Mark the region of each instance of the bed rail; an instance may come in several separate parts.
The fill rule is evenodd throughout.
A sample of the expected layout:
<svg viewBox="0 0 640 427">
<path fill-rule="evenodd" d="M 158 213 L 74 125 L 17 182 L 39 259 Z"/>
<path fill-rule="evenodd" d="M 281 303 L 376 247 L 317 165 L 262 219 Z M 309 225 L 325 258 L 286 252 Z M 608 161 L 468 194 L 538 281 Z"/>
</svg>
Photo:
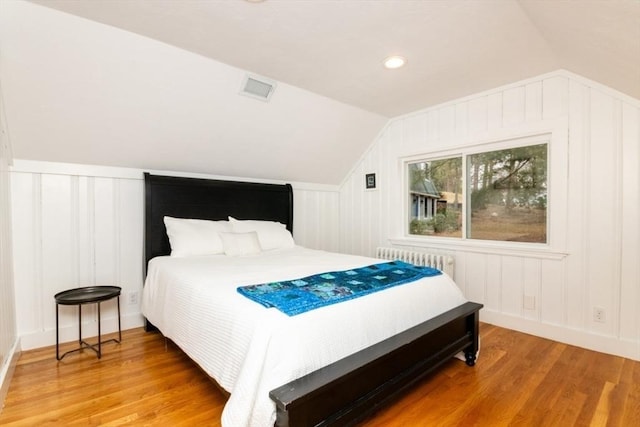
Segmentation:
<svg viewBox="0 0 640 427">
<path fill-rule="evenodd" d="M 275 427 L 326 426 L 350 426 L 355 425 L 428 375 L 459 352 L 464 351 L 467 365 L 474 366 L 478 349 L 479 315 L 482 304 L 467 302 L 405 331 L 302 377 L 271 391 L 270 396 L 276 405 L 276 418 Z"/>
</svg>

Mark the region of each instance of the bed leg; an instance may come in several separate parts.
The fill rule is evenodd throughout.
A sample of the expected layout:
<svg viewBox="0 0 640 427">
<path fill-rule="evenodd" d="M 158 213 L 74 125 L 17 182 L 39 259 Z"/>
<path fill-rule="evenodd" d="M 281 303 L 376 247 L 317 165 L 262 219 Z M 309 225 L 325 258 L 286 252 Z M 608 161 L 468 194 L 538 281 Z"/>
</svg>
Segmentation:
<svg viewBox="0 0 640 427">
<path fill-rule="evenodd" d="M 144 328 L 145 332 L 154 332 L 159 330 L 145 318 L 144 319 Z"/>
<path fill-rule="evenodd" d="M 474 366 L 476 361 L 476 356 L 479 349 L 479 310 L 467 316 L 466 322 L 467 320 L 467 331 L 472 337 L 472 344 L 464 350 L 465 357 L 465 361 L 468 366 Z"/>
<path fill-rule="evenodd" d="M 465 363 L 469 366 L 474 366 L 476 361 L 476 354 L 473 352 L 465 351 Z"/>
</svg>

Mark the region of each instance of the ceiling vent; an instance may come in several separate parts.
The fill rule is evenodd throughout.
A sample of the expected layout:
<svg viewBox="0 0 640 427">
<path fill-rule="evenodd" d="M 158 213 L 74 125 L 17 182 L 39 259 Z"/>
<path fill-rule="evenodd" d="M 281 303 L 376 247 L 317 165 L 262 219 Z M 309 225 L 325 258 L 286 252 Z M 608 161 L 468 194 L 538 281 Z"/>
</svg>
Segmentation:
<svg viewBox="0 0 640 427">
<path fill-rule="evenodd" d="M 274 91 L 276 86 L 276 82 L 260 77 L 246 75 L 243 82 L 240 94 L 264 101 L 268 102 Z"/>
</svg>

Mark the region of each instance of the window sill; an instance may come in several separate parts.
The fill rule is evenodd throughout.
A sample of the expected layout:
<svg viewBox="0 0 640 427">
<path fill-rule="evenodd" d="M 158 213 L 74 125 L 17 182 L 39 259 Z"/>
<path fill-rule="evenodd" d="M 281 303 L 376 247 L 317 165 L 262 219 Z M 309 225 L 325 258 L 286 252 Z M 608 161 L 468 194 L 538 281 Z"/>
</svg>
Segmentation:
<svg viewBox="0 0 640 427">
<path fill-rule="evenodd" d="M 421 248 L 439 249 L 445 251 L 456 251 L 498 255 L 509 256 L 514 256 L 543 259 L 556 260 L 561 260 L 569 255 L 567 252 L 554 249 L 547 245 L 526 244 L 484 241 L 474 241 L 449 238 L 425 237 L 425 238 L 405 236 L 398 238 L 390 238 L 389 242 L 394 245 Z"/>
</svg>

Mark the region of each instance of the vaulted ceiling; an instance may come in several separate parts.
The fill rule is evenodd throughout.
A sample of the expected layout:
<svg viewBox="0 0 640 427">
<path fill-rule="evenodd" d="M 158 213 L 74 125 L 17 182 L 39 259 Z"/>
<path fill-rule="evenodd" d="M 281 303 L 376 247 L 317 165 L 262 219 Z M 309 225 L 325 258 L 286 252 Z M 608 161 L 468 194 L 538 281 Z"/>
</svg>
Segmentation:
<svg viewBox="0 0 640 427">
<path fill-rule="evenodd" d="M 636 0 L 588 1 L 488 0 L 466 1 L 361 0 L 267 1 L 222 0 L 212 1 L 118 0 L 34 0 L 30 2 L 0 1 L 0 76 L 15 157 L 175 170 L 337 184 L 385 124 L 385 119 L 557 69 L 566 69 L 640 99 L 640 3 Z M 276 80 L 279 86 L 268 104 L 236 96 L 246 71 Z M 391 53 L 407 57 L 407 66 L 397 70 L 385 70 L 381 61 Z"/>
<path fill-rule="evenodd" d="M 392 117 L 475 92 L 561 68 L 580 74 L 640 98 L 640 3 L 636 0 L 614 1 L 462 0 L 344 0 L 315 0 L 311 1 L 269 0 L 257 3 L 239 0 L 196 1 L 134 0 L 36 0 L 38 3 L 159 40 L 239 68 L 249 70 L 384 116 Z M 383 59 L 390 54 L 401 54 L 409 60 L 407 68 L 391 72 L 381 66 Z"/>
</svg>

